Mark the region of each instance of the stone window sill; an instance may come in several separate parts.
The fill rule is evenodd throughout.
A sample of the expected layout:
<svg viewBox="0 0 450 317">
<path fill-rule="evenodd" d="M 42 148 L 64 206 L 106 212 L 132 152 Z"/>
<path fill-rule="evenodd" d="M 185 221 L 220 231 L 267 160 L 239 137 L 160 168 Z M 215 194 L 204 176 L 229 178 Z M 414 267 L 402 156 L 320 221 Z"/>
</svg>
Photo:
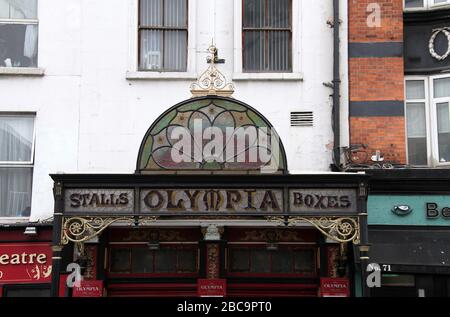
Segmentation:
<svg viewBox="0 0 450 317">
<path fill-rule="evenodd" d="M 302 81 L 303 77 L 301 73 L 234 73 L 233 76 L 233 80 L 236 81 Z"/>
<path fill-rule="evenodd" d="M 44 76 L 45 72 L 46 71 L 42 68 L 38 68 L 18 67 L 0 67 L 0 76 Z"/>
<path fill-rule="evenodd" d="M 194 73 L 182 72 L 156 72 L 134 71 L 127 71 L 126 76 L 126 80 L 158 80 L 162 79 L 183 80 L 196 80 L 198 76 Z"/>
</svg>

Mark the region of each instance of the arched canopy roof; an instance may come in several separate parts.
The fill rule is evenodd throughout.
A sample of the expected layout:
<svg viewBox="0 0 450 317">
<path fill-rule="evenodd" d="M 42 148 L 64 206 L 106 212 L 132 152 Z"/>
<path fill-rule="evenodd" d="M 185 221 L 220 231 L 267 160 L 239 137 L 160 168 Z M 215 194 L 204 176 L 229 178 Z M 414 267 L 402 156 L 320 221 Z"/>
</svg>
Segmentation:
<svg viewBox="0 0 450 317">
<path fill-rule="evenodd" d="M 285 151 L 281 141 L 269 121 L 257 111 L 248 105 L 232 98 L 215 96 L 205 96 L 186 100 L 170 108 L 157 119 L 148 130 L 141 144 L 138 157 L 136 173 L 141 174 L 178 173 L 206 174 L 205 173 L 229 174 L 287 173 L 287 165 Z"/>
</svg>

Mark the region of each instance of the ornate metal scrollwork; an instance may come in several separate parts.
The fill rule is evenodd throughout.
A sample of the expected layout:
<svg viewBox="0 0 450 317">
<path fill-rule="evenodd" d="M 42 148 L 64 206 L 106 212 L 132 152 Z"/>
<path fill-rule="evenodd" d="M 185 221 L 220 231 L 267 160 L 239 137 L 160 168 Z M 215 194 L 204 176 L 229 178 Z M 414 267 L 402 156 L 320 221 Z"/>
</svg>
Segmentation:
<svg viewBox="0 0 450 317">
<path fill-rule="evenodd" d="M 191 92 L 194 97 L 206 95 L 210 95 L 231 96 L 234 91 L 234 86 L 232 83 L 228 83 L 225 77 L 217 68 L 215 64 L 217 52 L 217 48 L 212 44 L 207 51 L 212 55 L 209 59 L 210 63 L 209 67 L 201 74 L 197 81 L 191 85 Z"/>
<path fill-rule="evenodd" d="M 144 225 L 157 220 L 157 217 L 102 217 L 98 216 L 96 217 L 67 217 L 63 218 L 62 236 L 61 241 L 63 245 L 70 243 L 68 242 L 82 243 L 91 239 L 97 236 L 113 223 L 121 221 L 130 223 L 136 225 Z"/>
<path fill-rule="evenodd" d="M 348 242 L 352 242 L 359 245 L 360 239 L 359 221 L 357 217 L 300 217 L 296 216 L 287 218 L 281 217 L 268 217 L 267 220 L 277 222 L 283 225 L 293 226 L 302 222 L 307 222 L 311 224 L 327 237 L 341 243 Z"/>
</svg>

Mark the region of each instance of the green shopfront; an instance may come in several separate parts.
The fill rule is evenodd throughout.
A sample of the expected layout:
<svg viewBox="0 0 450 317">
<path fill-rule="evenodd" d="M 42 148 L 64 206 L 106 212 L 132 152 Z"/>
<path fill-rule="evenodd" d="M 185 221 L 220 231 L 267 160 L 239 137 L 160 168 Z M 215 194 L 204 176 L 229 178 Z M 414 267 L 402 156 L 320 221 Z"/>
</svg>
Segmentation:
<svg viewBox="0 0 450 317">
<path fill-rule="evenodd" d="M 370 251 L 370 262 L 378 264 L 381 271 L 381 287 L 371 287 L 371 296 L 450 297 L 450 174 L 448 170 L 419 170 L 398 170 L 371 172 L 370 191 L 368 202 L 368 212 Z"/>
</svg>

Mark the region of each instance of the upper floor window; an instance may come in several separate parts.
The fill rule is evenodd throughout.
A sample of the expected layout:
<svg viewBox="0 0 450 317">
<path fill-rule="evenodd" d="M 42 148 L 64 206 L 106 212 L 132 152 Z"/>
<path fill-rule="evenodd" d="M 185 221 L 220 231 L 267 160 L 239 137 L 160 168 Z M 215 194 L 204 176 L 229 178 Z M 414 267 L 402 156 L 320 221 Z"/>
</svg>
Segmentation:
<svg viewBox="0 0 450 317">
<path fill-rule="evenodd" d="M 140 0 L 139 5 L 139 70 L 148 71 L 175 71 L 182 72 L 186 71 L 187 67 L 188 35 L 188 0 Z"/>
<path fill-rule="evenodd" d="M 34 153 L 34 116 L 0 115 L 0 217 L 29 217 L 31 208 L 31 197 L 32 177 Z"/>
<path fill-rule="evenodd" d="M 243 72 L 292 72 L 292 0 L 242 0 L 242 14 Z"/>
<path fill-rule="evenodd" d="M 408 156 L 409 164 L 414 165 L 428 165 L 437 166 L 450 164 L 450 76 L 444 76 L 419 77 L 411 77 L 406 80 L 406 104 L 407 138 Z"/>
<path fill-rule="evenodd" d="M 450 4 L 450 0 L 404 0 L 404 7 L 406 10 L 421 9 L 436 9 L 442 6 L 448 5 Z"/>
<path fill-rule="evenodd" d="M 37 0 L 0 0 L 0 67 L 37 67 L 38 47 L 38 29 L 37 6 Z"/>
</svg>

